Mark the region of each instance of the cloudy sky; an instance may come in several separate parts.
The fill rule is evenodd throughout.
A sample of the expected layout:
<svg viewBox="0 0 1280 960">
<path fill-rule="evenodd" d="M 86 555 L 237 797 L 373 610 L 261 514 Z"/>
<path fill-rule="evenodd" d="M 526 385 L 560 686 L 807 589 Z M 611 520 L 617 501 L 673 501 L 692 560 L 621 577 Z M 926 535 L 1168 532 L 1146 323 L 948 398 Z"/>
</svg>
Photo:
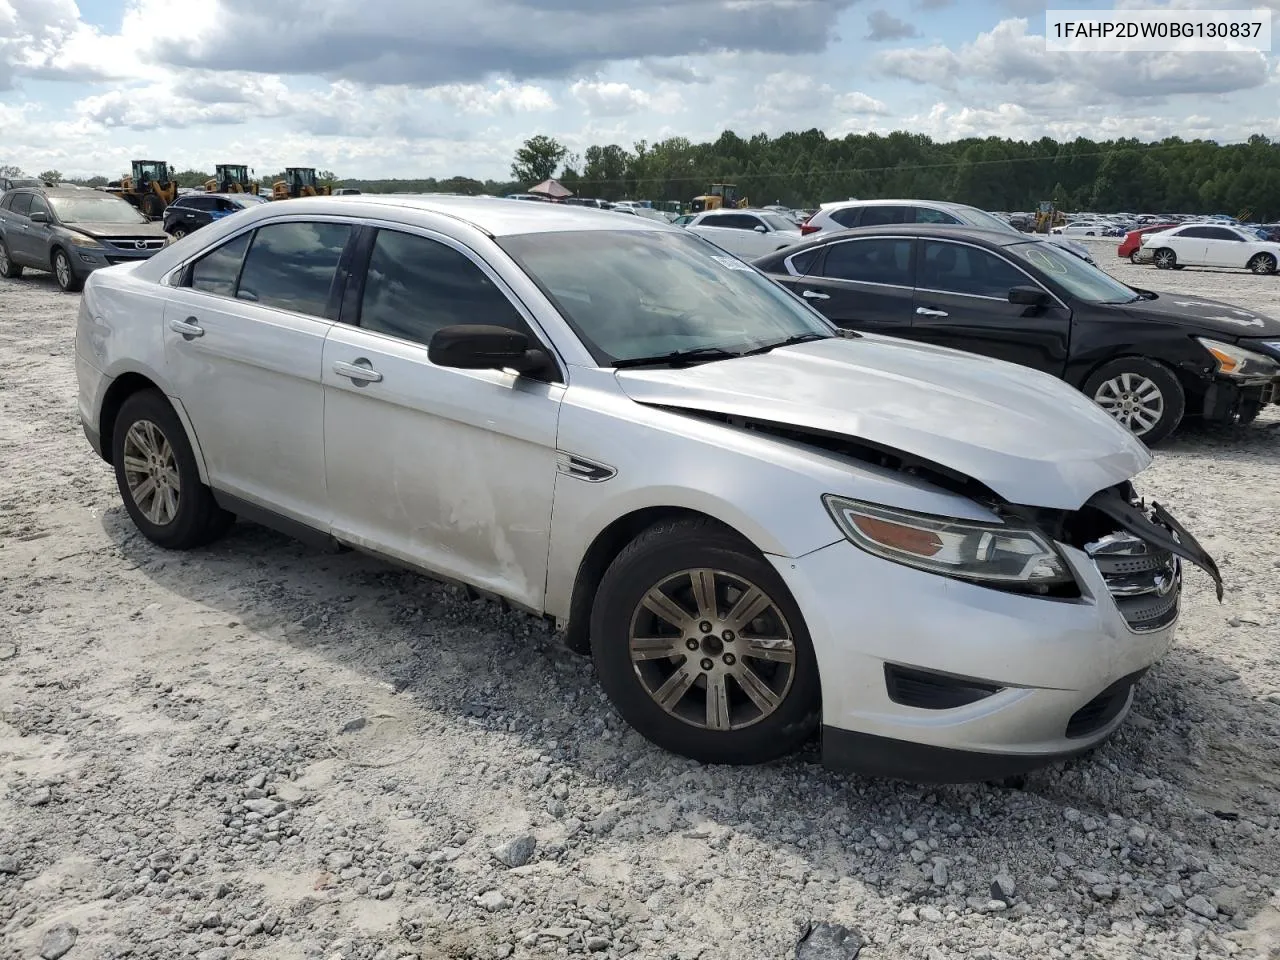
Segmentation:
<svg viewBox="0 0 1280 960">
<path fill-rule="evenodd" d="M 1032 0 L 0 0 L 0 160 L 33 172 L 52 167 L 70 175 L 119 174 L 137 156 L 208 170 L 217 162 L 246 162 L 261 172 L 308 164 L 349 176 L 507 176 L 514 147 L 534 133 L 552 134 L 573 149 L 678 135 L 707 140 L 727 127 L 743 134 L 820 127 L 830 134 L 907 129 L 946 139 L 969 135 L 1203 137 L 1232 142 L 1257 132 L 1280 138 L 1280 58 L 1269 54 L 1045 54 L 1043 2 Z M 1118 6 L 1262 7 L 1280 10 L 1280 0 L 1121 0 Z M 1113 3 L 1073 0 L 1054 7 L 1112 7 Z"/>
</svg>

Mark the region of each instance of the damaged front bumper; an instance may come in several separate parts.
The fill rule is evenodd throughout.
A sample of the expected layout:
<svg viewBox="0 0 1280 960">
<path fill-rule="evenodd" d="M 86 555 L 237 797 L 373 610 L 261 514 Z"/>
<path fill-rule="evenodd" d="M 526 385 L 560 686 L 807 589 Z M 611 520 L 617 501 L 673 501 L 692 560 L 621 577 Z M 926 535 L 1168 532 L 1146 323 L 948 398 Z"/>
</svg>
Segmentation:
<svg viewBox="0 0 1280 960">
<path fill-rule="evenodd" d="M 1127 484 L 1098 493 L 1078 512 L 1035 513 L 1045 529 L 1055 527 L 1056 541 L 1080 588 L 1078 597 L 1046 597 L 1006 592 L 885 562 L 842 542 L 799 558 L 774 558 L 775 566 L 803 608 L 819 661 L 823 702 L 823 760 L 830 766 L 920 782 L 963 782 L 1014 775 L 1089 750 L 1108 738 L 1127 716 L 1137 681 L 1172 645 L 1181 595 L 1181 560 L 1202 566 L 1222 589 L 1216 563 L 1184 528 L 1160 506 L 1144 507 Z"/>
</svg>

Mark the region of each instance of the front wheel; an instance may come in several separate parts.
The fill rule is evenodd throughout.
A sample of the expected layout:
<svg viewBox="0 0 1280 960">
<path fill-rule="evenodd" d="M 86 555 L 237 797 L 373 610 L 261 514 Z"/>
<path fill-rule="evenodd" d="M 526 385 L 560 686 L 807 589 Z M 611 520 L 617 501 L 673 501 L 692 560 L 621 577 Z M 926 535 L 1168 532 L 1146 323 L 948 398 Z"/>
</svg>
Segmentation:
<svg viewBox="0 0 1280 960">
<path fill-rule="evenodd" d="M 227 530 L 234 517 L 217 506 L 210 489 L 201 482 L 195 458 L 182 425 L 166 397 L 156 390 L 145 390 L 129 396 L 120 408 L 112 434 L 112 461 L 123 503 L 138 529 L 151 541 L 168 549 L 185 549 L 209 543 Z"/>
<path fill-rule="evenodd" d="M 591 616 L 591 647 L 603 688 L 626 722 L 659 747 L 704 763 L 758 764 L 792 753 L 812 732 L 818 723 L 820 698 L 817 664 L 802 614 L 777 572 L 748 542 L 711 520 L 688 519 L 654 525 L 631 542 L 610 565 L 598 589 Z"/>
<path fill-rule="evenodd" d="M 1276 272 L 1277 268 L 1277 262 L 1276 257 L 1269 253 L 1264 252 L 1256 255 L 1249 261 L 1248 267 L 1254 274 L 1271 274 Z"/>
<path fill-rule="evenodd" d="M 54 275 L 59 286 L 64 292 L 79 292 L 83 287 L 84 280 L 76 275 L 68 255 L 65 251 L 58 249 L 53 254 L 52 263 Z"/>
<path fill-rule="evenodd" d="M 1160 363 L 1140 357 L 1126 357 L 1104 364 L 1086 382 L 1082 391 L 1108 413 L 1148 445 L 1155 445 L 1173 432 L 1182 420 L 1185 410 L 1185 393 L 1175 374 Z"/>
<path fill-rule="evenodd" d="M 1129 259 L 1131 263 L 1136 265 L 1140 262 L 1139 258 L 1139 254 L 1136 252 L 1134 252 L 1129 255 Z"/>
<path fill-rule="evenodd" d="M 171 232 L 171 236 L 174 241 L 180 240 L 187 235 L 187 230 L 182 227 L 175 227 Z"/>
<path fill-rule="evenodd" d="M 1156 267 L 1160 269 L 1171 269 L 1177 267 L 1177 257 L 1174 251 L 1168 248 L 1161 248 L 1155 252 L 1153 259 Z"/>
</svg>

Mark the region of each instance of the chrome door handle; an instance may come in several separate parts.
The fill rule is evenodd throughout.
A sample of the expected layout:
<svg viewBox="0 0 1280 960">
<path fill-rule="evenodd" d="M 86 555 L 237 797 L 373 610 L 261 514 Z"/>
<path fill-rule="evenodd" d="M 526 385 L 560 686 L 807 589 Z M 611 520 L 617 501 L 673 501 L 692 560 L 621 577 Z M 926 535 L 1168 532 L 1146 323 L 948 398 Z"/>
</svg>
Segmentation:
<svg viewBox="0 0 1280 960">
<path fill-rule="evenodd" d="M 361 358 L 353 362 L 336 361 L 332 368 L 334 373 L 350 380 L 360 382 L 379 382 L 383 379 L 383 375 L 373 369 L 367 359 Z"/>
<path fill-rule="evenodd" d="M 804 299 L 819 300 L 830 300 L 830 295 L 820 292 L 812 290 L 804 290 L 801 295 Z"/>
<path fill-rule="evenodd" d="M 938 310 L 922 307 L 916 307 L 916 315 L 934 317 L 946 317 L 949 315 L 946 311 Z"/>
<path fill-rule="evenodd" d="M 196 317 L 192 316 L 182 320 L 173 319 L 169 321 L 169 326 L 171 330 L 180 334 L 188 339 L 203 336 L 206 331 L 200 326 Z"/>
</svg>

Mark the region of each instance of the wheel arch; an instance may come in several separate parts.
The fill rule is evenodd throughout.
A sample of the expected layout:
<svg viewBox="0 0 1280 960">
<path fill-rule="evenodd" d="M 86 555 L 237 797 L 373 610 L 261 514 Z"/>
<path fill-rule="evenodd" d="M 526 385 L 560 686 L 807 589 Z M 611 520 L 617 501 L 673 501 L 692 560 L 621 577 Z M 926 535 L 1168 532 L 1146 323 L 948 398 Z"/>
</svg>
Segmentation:
<svg viewBox="0 0 1280 960">
<path fill-rule="evenodd" d="M 182 425 L 192 449 L 201 481 L 208 485 L 208 477 L 203 453 L 189 418 L 180 401 L 170 396 L 152 379 L 141 373 L 131 371 L 117 376 L 104 395 L 98 418 L 98 426 L 103 458 L 110 465 L 113 461 L 113 433 L 120 410 L 129 397 L 146 390 L 154 390 L 164 396 L 170 404 Z"/>
<path fill-rule="evenodd" d="M 591 608 L 598 587 L 607 569 L 620 552 L 642 532 L 657 523 L 685 519 L 703 519 L 715 524 L 755 549 L 759 549 L 748 537 L 721 519 L 699 510 L 677 506 L 653 506 L 634 510 L 614 520 L 595 536 L 583 554 L 573 581 L 564 629 L 564 643 L 570 650 L 585 655 L 589 653 Z"/>
</svg>

